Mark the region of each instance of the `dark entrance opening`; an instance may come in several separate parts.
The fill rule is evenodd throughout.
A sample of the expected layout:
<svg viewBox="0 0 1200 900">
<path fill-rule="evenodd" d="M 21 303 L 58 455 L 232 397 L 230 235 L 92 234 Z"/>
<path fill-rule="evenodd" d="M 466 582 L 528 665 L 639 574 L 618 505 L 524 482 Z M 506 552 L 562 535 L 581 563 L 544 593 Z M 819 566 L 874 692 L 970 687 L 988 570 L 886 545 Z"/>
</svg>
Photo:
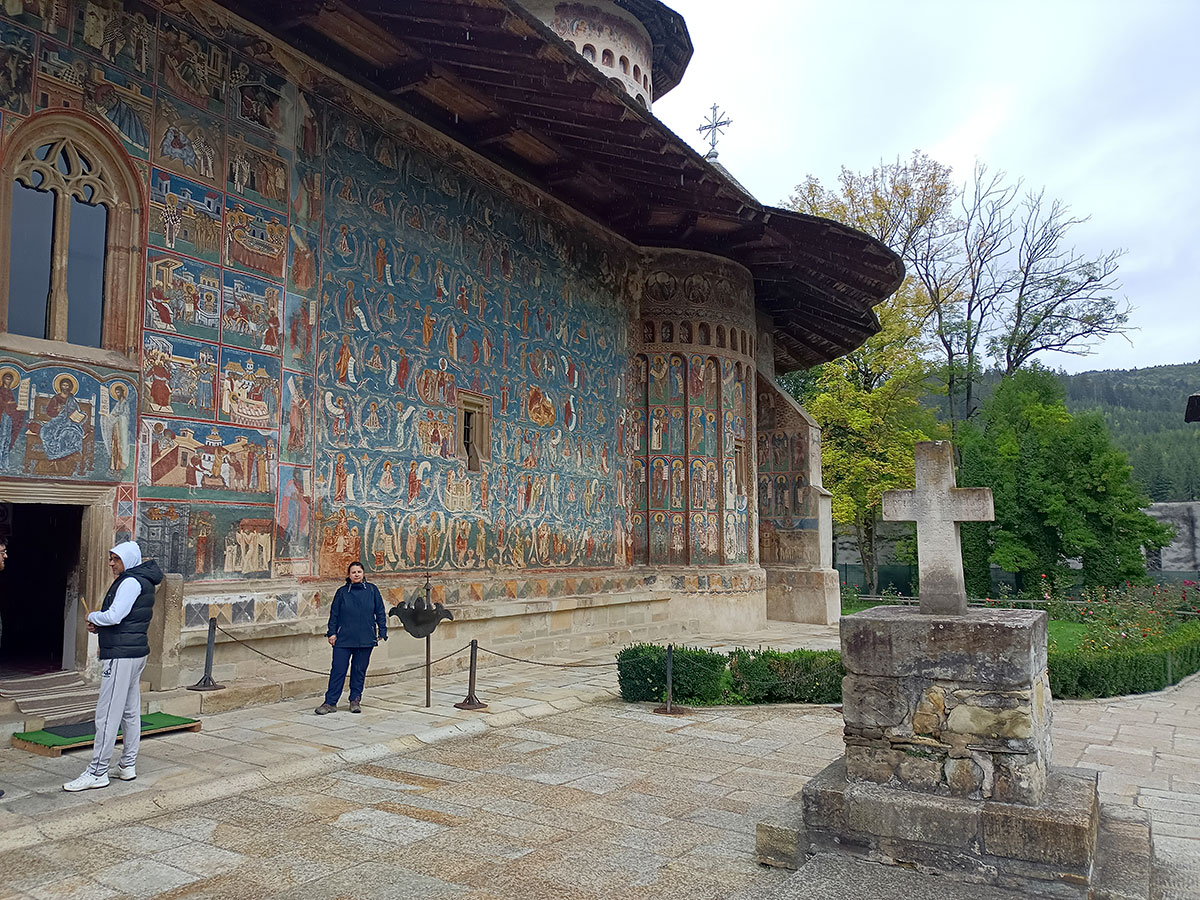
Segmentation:
<svg viewBox="0 0 1200 900">
<path fill-rule="evenodd" d="M 80 545 L 83 510 L 80 506 L 36 504 L 13 504 L 7 507 L 9 514 L 6 532 L 8 553 L 5 570 L 0 575 L 0 614 L 3 630 L 0 640 L 0 678 L 43 674 L 75 667 L 73 653 L 69 653 L 64 667 L 64 645 L 74 643 L 74 617 L 70 621 L 73 634 L 67 635 L 68 615 L 78 602 Z"/>
</svg>

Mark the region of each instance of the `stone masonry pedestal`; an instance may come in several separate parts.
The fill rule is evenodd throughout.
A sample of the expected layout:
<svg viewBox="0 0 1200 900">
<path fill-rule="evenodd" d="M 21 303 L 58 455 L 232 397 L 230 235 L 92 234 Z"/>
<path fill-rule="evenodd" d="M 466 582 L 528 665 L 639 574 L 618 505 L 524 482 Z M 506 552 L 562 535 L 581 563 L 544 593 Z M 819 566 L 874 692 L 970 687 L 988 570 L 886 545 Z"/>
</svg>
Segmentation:
<svg viewBox="0 0 1200 900">
<path fill-rule="evenodd" d="M 843 683 L 845 755 L 811 780 L 780 818 L 758 825 L 759 862 L 796 868 L 816 853 L 841 853 L 975 882 L 1020 889 L 1032 897 L 1132 898 L 1149 896 L 1150 831 L 1147 819 L 1107 821 L 1098 796 L 1096 771 L 1051 767 L 1051 698 L 1047 675 L 1047 616 L 1042 611 L 972 610 L 963 615 L 928 615 L 911 608 L 879 607 L 841 620 L 842 657 L 847 674 Z M 1109 833 L 1122 836 L 1108 866 L 1099 863 Z M 1118 876 L 1125 878 L 1120 889 L 1104 886 Z"/>
<path fill-rule="evenodd" d="M 847 777 L 853 782 L 886 784 L 934 795 L 1037 805 L 1045 793 L 1051 745 L 1051 712 L 1047 665 L 1047 613 L 1021 610 L 971 611 L 962 616 L 927 615 L 908 608 L 883 606 L 841 620 L 842 657 L 847 673 L 843 686 Z"/>
</svg>

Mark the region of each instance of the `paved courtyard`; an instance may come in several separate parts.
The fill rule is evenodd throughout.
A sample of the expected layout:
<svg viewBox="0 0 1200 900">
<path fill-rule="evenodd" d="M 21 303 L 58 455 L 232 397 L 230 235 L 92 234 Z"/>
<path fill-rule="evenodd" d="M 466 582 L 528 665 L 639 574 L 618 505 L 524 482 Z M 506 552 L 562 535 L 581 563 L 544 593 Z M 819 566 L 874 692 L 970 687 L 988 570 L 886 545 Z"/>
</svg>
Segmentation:
<svg viewBox="0 0 1200 900">
<path fill-rule="evenodd" d="M 614 668 L 561 669 L 483 659 L 478 694 L 491 705 L 487 712 L 463 713 L 450 706 L 466 692 L 462 673 L 436 678 L 432 710 L 423 710 L 423 684 L 417 681 L 367 688 L 363 715 L 312 716 L 316 698 L 204 717 L 204 731 L 145 739 L 137 781 L 70 796 L 58 788 L 85 765 L 79 752 L 53 759 L 0 750 L 0 785 L 10 792 L 0 802 L 0 898 L 431 898 L 725 898 L 766 900 L 792 876 L 753 863 L 754 825 L 841 751 L 841 718 L 834 708 L 796 706 L 719 708 L 668 719 L 618 700 Z M 1099 768 L 1104 799 L 1150 809 L 1164 878 L 1164 900 L 1200 898 L 1200 678 L 1160 694 L 1114 701 L 1055 703 L 1056 761 Z M 836 629 L 777 625 L 739 644 L 835 646 Z M 573 662 L 611 662 L 608 653 Z M 720 647 L 717 639 L 688 641 Z"/>
</svg>

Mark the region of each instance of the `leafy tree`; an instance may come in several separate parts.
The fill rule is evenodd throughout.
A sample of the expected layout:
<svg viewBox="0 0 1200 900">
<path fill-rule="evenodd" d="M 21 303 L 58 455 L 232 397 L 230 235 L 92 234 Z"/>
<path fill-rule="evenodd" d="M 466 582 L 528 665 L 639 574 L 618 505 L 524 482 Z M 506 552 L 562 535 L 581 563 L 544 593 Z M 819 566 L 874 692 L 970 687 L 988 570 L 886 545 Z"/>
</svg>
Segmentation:
<svg viewBox="0 0 1200 900">
<path fill-rule="evenodd" d="M 1126 370 L 1110 370 L 1059 376 L 1067 389 L 1067 405 L 1072 411 L 1095 410 L 1103 416 L 1115 444 L 1128 453 L 1136 481 L 1154 501 L 1183 501 L 1200 499 L 1200 430 L 1183 422 L 1182 410 L 1187 396 L 1200 388 L 1200 362 Z"/>
<path fill-rule="evenodd" d="M 928 304 L 918 280 L 908 276 L 894 296 L 875 308 L 882 329 L 854 352 L 810 371 L 786 376 L 780 381 L 808 410 L 822 427 L 822 471 L 824 484 L 833 494 L 833 520 L 854 532 L 863 565 L 866 594 L 878 591 L 878 560 L 876 533 L 884 490 L 911 487 L 913 479 L 913 444 L 941 433 L 932 412 L 918 402 L 930 390 L 929 346 L 921 331 Z M 827 190 L 812 175 L 798 186 L 788 205 L 799 211 L 845 222 L 905 254 L 932 231 L 939 231 L 950 214 L 954 193 L 950 169 L 917 152 L 909 161 L 882 165 L 863 175 L 842 168 L 838 192 Z"/>
<path fill-rule="evenodd" d="M 859 349 L 816 370 L 815 378 L 807 380 L 799 397 L 822 428 L 822 471 L 824 484 L 832 493 L 833 520 L 853 530 L 863 563 L 867 594 L 877 592 L 879 562 L 876 547 L 876 526 L 880 516 L 883 490 L 910 487 L 914 478 L 913 445 L 940 431 L 931 411 L 919 404 L 929 372 L 920 354 L 920 319 L 904 290 L 878 309 L 882 329 Z"/>
<path fill-rule="evenodd" d="M 962 456 L 961 484 L 992 487 L 997 518 L 993 524 L 964 528 L 977 542 L 982 529 L 989 557 L 971 559 L 968 574 L 971 587 L 977 591 L 987 585 L 986 566 L 989 561 L 1025 580 L 1045 575 L 1051 583 L 1081 577 L 1086 585 L 1108 585 L 1145 578 L 1143 551 L 1159 550 L 1170 541 L 1173 531 L 1140 511 L 1149 501 L 1134 484 L 1125 454 L 1113 446 L 1102 417 L 1093 413 L 1070 414 L 1064 403 L 1065 391 L 1056 377 L 1042 368 L 1017 371 L 1004 379 L 982 407 L 978 420 L 961 427 L 958 440 Z M 1082 563 L 1081 571 L 1074 570 L 1073 561 Z"/>
</svg>

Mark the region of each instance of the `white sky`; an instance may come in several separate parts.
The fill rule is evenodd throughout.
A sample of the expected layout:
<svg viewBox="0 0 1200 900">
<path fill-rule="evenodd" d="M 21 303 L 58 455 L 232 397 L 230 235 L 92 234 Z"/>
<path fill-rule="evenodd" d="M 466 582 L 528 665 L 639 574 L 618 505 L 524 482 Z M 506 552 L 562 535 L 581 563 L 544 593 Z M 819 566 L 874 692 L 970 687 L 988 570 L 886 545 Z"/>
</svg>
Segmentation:
<svg viewBox="0 0 1200 900">
<path fill-rule="evenodd" d="M 1042 361 L 1070 372 L 1189 362 L 1200 359 L 1200 305 L 1196 285 L 1200 240 L 1200 0 L 1019 0 L 985 3 L 968 0 L 832 0 L 665 0 L 686 18 L 696 50 L 682 83 L 653 107 L 661 120 L 701 152 L 708 148 L 697 131 L 715 101 L 734 120 L 719 145 L 720 161 L 763 203 L 780 206 L 808 173 L 833 188 L 842 165 L 858 172 L 922 149 L 966 178 L 977 158 L 1070 205 L 1074 213 L 1092 218 L 1072 231 L 1072 242 L 1087 256 L 1122 247 L 1121 292 L 1134 306 L 1129 339 L 1111 338 L 1088 358 L 1057 354 Z"/>
</svg>

